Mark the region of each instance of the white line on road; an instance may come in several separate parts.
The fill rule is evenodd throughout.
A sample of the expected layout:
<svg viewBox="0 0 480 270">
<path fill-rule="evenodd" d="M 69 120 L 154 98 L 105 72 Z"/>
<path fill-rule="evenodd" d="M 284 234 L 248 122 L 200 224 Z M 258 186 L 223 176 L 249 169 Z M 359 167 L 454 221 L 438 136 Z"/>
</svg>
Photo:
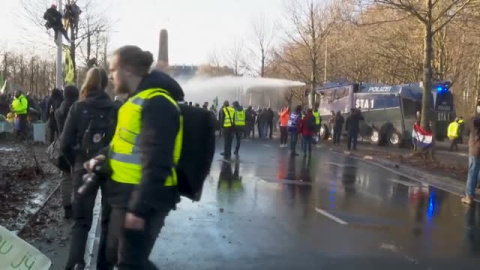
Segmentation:
<svg viewBox="0 0 480 270">
<path fill-rule="evenodd" d="M 392 181 L 392 182 L 404 185 L 408 187 L 420 186 L 420 183 L 419 182 L 413 183 L 409 182 L 396 179 L 389 178 L 388 180 Z"/>
<path fill-rule="evenodd" d="M 356 167 L 355 165 L 345 164 L 336 163 L 332 162 L 328 162 L 325 164 L 330 165 L 332 165 L 340 167 Z"/>
<path fill-rule="evenodd" d="M 321 209 L 317 208 L 315 208 L 316 212 L 323 215 L 332 220 L 342 225 L 347 225 L 349 224 L 345 221 L 325 211 Z"/>
<path fill-rule="evenodd" d="M 267 144 L 263 144 L 263 146 L 268 147 L 272 147 L 272 145 Z"/>
</svg>

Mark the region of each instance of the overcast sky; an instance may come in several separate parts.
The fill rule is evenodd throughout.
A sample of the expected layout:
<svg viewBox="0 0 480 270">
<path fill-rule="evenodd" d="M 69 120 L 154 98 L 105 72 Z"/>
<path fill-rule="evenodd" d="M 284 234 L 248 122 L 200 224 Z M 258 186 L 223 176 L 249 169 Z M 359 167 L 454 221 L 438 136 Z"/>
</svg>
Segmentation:
<svg viewBox="0 0 480 270">
<path fill-rule="evenodd" d="M 252 39 L 252 21 L 264 16 L 275 22 L 282 14 L 285 0 L 91 0 L 100 2 L 99 4 L 107 6 L 111 18 L 118 21 L 113 28 L 111 49 L 127 44 L 137 45 L 144 49 L 151 51 L 157 57 L 159 33 L 162 28 L 166 28 L 169 32 L 170 64 L 199 64 L 206 61 L 211 52 L 216 51 L 221 53 L 229 48 L 235 39 L 244 39 L 248 44 Z M 39 50 L 46 47 L 41 45 L 25 45 L 25 39 L 29 39 L 22 29 L 28 24 L 23 16 L 19 16 L 22 12 L 22 7 L 19 0 L 0 0 L 1 11 L 0 18 L 1 31 L 0 40 L 0 47 L 6 47 L 16 49 Z M 49 41 L 48 37 L 38 36 L 44 34 L 33 26 L 31 36 Z M 58 0 L 51 0 L 52 4 Z M 85 0 L 78 0 L 80 3 Z"/>
</svg>

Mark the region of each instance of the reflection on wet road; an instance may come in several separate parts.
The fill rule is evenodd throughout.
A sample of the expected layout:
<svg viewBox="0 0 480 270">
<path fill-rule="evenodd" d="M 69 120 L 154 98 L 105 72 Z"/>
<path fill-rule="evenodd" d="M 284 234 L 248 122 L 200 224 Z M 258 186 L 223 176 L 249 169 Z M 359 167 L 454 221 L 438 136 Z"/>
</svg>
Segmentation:
<svg viewBox="0 0 480 270">
<path fill-rule="evenodd" d="M 318 148 L 312 159 L 294 158 L 289 157 L 287 150 L 267 143 L 250 141 L 243 144 L 240 159 L 225 162 L 217 154 L 210 177 L 206 182 L 201 203 L 191 203 L 184 200 L 168 219 L 151 258 L 156 264 L 166 269 L 378 269 L 386 267 L 394 269 L 477 269 L 480 256 L 480 204 L 470 208 L 460 204 L 460 197 L 372 165 Z"/>
</svg>

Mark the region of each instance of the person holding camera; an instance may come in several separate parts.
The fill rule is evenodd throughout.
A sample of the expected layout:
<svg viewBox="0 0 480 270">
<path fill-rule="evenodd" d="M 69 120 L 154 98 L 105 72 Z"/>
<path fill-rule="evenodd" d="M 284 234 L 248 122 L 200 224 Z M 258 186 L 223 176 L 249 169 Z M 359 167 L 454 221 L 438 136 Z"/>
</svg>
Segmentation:
<svg viewBox="0 0 480 270">
<path fill-rule="evenodd" d="M 85 264 L 84 259 L 85 249 L 88 233 L 92 225 L 93 213 L 97 192 L 100 187 L 102 194 L 102 208 L 101 233 L 97 265 L 97 269 L 111 269 L 114 265 L 108 265 L 106 258 L 106 242 L 108 219 L 110 210 L 106 201 L 105 183 L 109 173 L 89 175 L 82 164 L 96 156 L 103 149 L 107 147 L 112 139 L 115 130 L 118 107 L 110 98 L 105 91 L 108 84 L 108 76 L 105 70 L 96 67 L 89 70 L 80 93 L 80 101 L 73 104 L 68 114 L 60 141 L 60 150 L 70 164 L 74 164 L 73 171 L 73 185 L 74 189 L 73 214 L 75 222 L 72 231 L 72 239 L 66 269 L 84 269 Z"/>
</svg>

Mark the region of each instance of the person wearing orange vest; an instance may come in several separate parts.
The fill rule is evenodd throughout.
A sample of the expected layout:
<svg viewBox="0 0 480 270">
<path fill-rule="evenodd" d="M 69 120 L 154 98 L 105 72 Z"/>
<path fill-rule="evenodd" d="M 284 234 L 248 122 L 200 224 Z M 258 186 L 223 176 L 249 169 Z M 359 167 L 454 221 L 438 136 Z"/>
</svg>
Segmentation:
<svg viewBox="0 0 480 270">
<path fill-rule="evenodd" d="M 281 132 L 280 139 L 280 147 L 287 147 L 288 137 L 288 123 L 290 116 L 290 109 L 287 107 L 286 107 L 279 113 L 280 123 L 280 134 Z"/>
</svg>

